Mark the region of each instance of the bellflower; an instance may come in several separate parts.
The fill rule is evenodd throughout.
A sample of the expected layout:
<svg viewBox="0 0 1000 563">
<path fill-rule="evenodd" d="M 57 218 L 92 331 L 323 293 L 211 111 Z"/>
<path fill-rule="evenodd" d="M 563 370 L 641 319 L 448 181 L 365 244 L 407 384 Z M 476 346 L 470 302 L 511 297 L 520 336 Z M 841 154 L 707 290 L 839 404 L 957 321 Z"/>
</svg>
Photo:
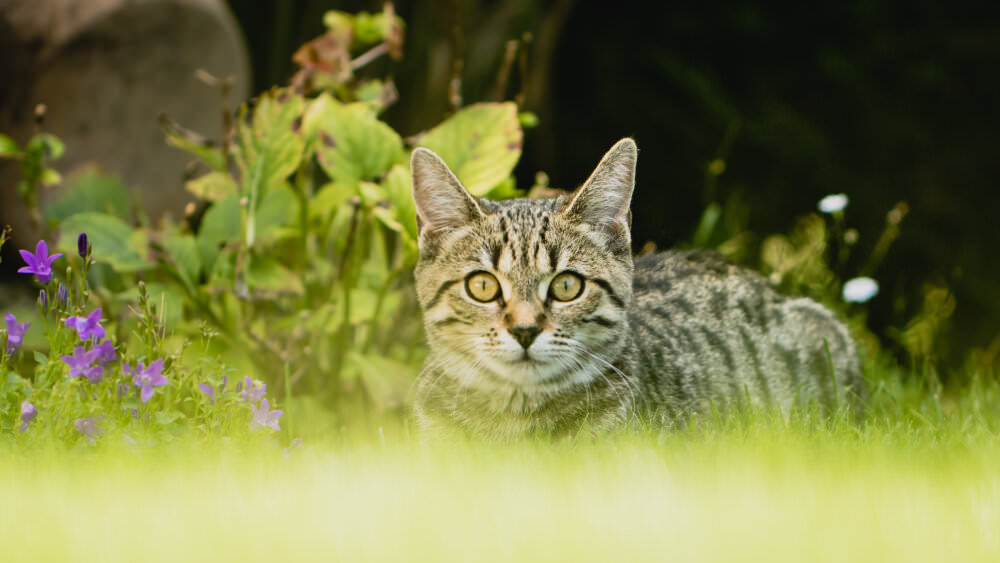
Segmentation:
<svg viewBox="0 0 1000 563">
<path fill-rule="evenodd" d="M 73 328 L 77 331 L 81 340 L 86 341 L 93 337 L 98 340 L 103 339 L 106 335 L 105 329 L 99 324 L 102 313 L 102 308 L 97 308 L 91 314 L 86 317 L 81 317 L 77 316 L 71 317 L 65 321 L 66 326 Z"/>
<path fill-rule="evenodd" d="M 166 385 L 168 381 L 166 377 L 162 375 L 163 363 L 163 359 L 159 359 L 151 363 L 147 368 L 142 362 L 138 363 L 137 367 L 133 370 L 126 364 L 124 369 L 125 373 L 131 373 L 133 376 L 133 384 L 141 389 L 140 397 L 143 403 L 147 402 L 153 396 L 156 386 Z"/>
<path fill-rule="evenodd" d="M 28 429 L 29 425 L 37 415 L 37 409 L 28 400 L 24 400 L 20 405 L 20 418 L 22 422 L 21 427 L 20 425 L 19 430 L 22 434 Z"/>
<path fill-rule="evenodd" d="M 110 339 L 103 341 L 93 349 L 98 352 L 96 357 L 98 362 L 103 365 L 110 363 L 116 360 L 117 356 L 116 355 L 115 349 Z"/>
<path fill-rule="evenodd" d="M 81 433 L 88 437 L 93 443 L 93 437 L 104 434 L 104 431 L 97 425 L 103 420 L 104 416 L 102 415 L 97 415 L 75 420 L 74 427 Z"/>
<path fill-rule="evenodd" d="M 198 388 L 209 397 L 212 404 L 214 404 L 215 396 L 215 390 L 210 384 L 206 383 L 199 383 Z"/>
<path fill-rule="evenodd" d="M 27 265 L 19 269 L 17 273 L 34 274 L 39 282 L 44 285 L 49 283 L 52 273 L 51 264 L 57 259 L 64 255 L 59 253 L 49 256 L 47 243 L 42 239 L 36 245 L 36 249 L 34 253 L 23 249 L 19 251 L 22 258 Z"/>
<path fill-rule="evenodd" d="M 89 246 L 88 237 L 86 233 L 80 233 L 77 243 L 78 245 L 78 253 L 81 258 L 86 258 L 89 253 Z"/>
<path fill-rule="evenodd" d="M 243 381 L 244 385 L 241 394 L 241 398 L 248 402 L 257 402 L 265 396 L 267 385 L 263 383 L 254 381 L 245 376 Z"/>
<path fill-rule="evenodd" d="M 59 301 L 64 307 L 68 305 L 69 297 L 68 289 L 64 285 L 60 284 L 57 291 L 57 297 Z"/>
<path fill-rule="evenodd" d="M 250 430 L 262 429 L 268 427 L 276 430 L 280 430 L 278 423 L 278 419 L 283 415 L 283 411 L 279 410 L 271 411 L 269 403 L 267 399 L 263 399 L 259 406 L 252 404 L 250 405 L 253 412 L 253 418 L 250 424 Z"/>
<path fill-rule="evenodd" d="M 23 337 L 26 331 L 30 327 L 30 323 L 18 323 L 16 317 L 9 312 L 5 314 L 5 319 L 7 327 L 7 339 L 5 348 L 5 352 L 12 355 L 21 345 L 23 341 Z"/>
<path fill-rule="evenodd" d="M 104 368 L 99 365 L 93 365 L 100 353 L 100 349 L 87 350 L 82 346 L 76 346 L 73 355 L 62 355 L 62 359 L 70 368 L 70 378 L 84 376 L 92 383 L 98 383 L 102 380 L 104 373 Z"/>
</svg>

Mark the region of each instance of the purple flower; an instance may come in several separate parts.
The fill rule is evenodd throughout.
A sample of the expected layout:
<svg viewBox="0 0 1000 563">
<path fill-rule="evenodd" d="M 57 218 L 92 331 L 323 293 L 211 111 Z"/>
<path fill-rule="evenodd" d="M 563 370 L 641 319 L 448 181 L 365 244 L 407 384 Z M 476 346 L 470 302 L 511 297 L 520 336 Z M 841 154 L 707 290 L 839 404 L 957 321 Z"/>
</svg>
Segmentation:
<svg viewBox="0 0 1000 563">
<path fill-rule="evenodd" d="M 251 404 L 251 408 L 253 412 L 253 418 L 250 424 L 250 430 L 262 429 L 268 427 L 277 430 L 281 430 L 278 424 L 278 420 L 282 415 L 284 411 L 278 410 L 271 411 L 269 403 L 267 399 L 263 399 L 259 406 Z"/>
<path fill-rule="evenodd" d="M 21 346 L 25 332 L 30 327 L 30 323 L 17 323 L 16 317 L 9 312 L 5 314 L 5 319 L 7 327 L 7 339 L 5 347 L 5 353 L 12 354 Z"/>
<path fill-rule="evenodd" d="M 84 376 L 92 383 L 98 383 L 102 380 L 104 373 L 104 368 L 99 365 L 93 365 L 95 361 L 100 353 L 100 349 L 96 348 L 88 351 L 82 346 L 77 345 L 74 350 L 74 354 L 62 356 L 62 360 L 70 367 L 70 378 Z"/>
<path fill-rule="evenodd" d="M 199 383 L 197 387 L 209 397 L 212 404 L 214 404 L 215 396 L 215 391 L 213 387 L 209 384 L 205 383 Z"/>
<path fill-rule="evenodd" d="M 37 302 L 43 310 L 47 310 L 49 302 L 48 297 L 47 291 L 44 289 L 40 290 Z"/>
<path fill-rule="evenodd" d="M 103 341 L 93 349 L 97 352 L 97 361 L 102 365 L 109 364 L 117 359 L 115 349 L 110 339 Z"/>
<path fill-rule="evenodd" d="M 37 415 L 37 409 L 27 400 L 23 400 L 20 406 L 20 416 L 22 423 L 18 430 L 22 433 L 25 432 L 32 421 Z"/>
<path fill-rule="evenodd" d="M 19 250 L 20 254 L 27 265 L 19 269 L 17 273 L 34 274 L 39 282 L 44 285 L 49 283 L 52 274 L 51 265 L 54 261 L 64 255 L 60 253 L 49 256 L 47 243 L 41 239 L 37 244 L 34 254 L 26 250 Z"/>
<path fill-rule="evenodd" d="M 64 307 L 68 305 L 68 301 L 69 297 L 68 290 L 65 285 L 59 284 L 59 287 L 57 291 L 57 297 L 60 302 Z"/>
<path fill-rule="evenodd" d="M 167 378 L 162 375 L 163 363 L 163 359 L 158 359 L 145 367 L 143 363 L 139 362 L 137 366 L 133 371 L 127 363 L 124 368 L 125 373 L 131 373 L 133 376 L 133 384 L 141 389 L 140 397 L 143 403 L 147 402 L 154 394 L 156 386 L 167 385 Z"/>
<path fill-rule="evenodd" d="M 102 415 L 97 415 L 75 420 L 74 427 L 81 433 L 88 437 L 93 443 L 93 437 L 104 434 L 104 431 L 97 425 L 103 420 L 104 416 Z"/>
<path fill-rule="evenodd" d="M 93 337 L 99 340 L 104 338 L 106 334 L 104 328 L 99 324 L 102 314 L 102 308 L 97 308 L 88 317 L 81 317 L 77 316 L 71 317 L 65 321 L 66 325 L 77 330 L 80 338 L 84 341 L 88 340 Z"/>
<path fill-rule="evenodd" d="M 88 238 L 86 233 L 80 233 L 78 240 L 78 252 L 81 258 L 86 258 L 89 252 L 89 245 Z"/>
<path fill-rule="evenodd" d="M 243 381 L 244 385 L 241 394 L 241 398 L 248 402 L 257 402 L 265 396 L 267 385 L 259 382 L 253 381 L 248 377 L 245 376 Z"/>
</svg>

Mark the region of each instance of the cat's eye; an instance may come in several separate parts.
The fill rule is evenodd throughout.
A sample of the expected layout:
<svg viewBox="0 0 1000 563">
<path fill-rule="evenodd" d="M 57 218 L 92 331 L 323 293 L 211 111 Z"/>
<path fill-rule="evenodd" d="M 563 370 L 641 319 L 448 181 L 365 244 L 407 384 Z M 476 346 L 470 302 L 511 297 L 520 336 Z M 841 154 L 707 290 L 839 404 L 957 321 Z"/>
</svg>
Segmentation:
<svg viewBox="0 0 1000 563">
<path fill-rule="evenodd" d="M 552 281 L 549 288 L 549 292 L 552 298 L 558 301 L 570 301 L 577 298 L 582 292 L 584 283 L 582 278 L 577 274 L 570 272 L 562 272 L 555 277 Z"/>
<path fill-rule="evenodd" d="M 474 299 L 481 302 L 489 302 L 494 300 L 500 295 L 500 288 L 499 283 L 494 276 L 486 272 L 478 272 L 469 276 L 466 280 L 466 289 L 469 295 Z"/>
</svg>

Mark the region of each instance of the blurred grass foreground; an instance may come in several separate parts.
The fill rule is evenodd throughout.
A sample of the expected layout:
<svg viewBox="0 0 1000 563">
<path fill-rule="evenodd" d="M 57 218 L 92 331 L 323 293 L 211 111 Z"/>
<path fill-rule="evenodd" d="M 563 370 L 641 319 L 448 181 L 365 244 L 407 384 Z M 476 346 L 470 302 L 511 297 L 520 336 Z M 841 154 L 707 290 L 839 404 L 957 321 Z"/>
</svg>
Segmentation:
<svg viewBox="0 0 1000 563">
<path fill-rule="evenodd" d="M 453 445 L 445 449 L 365 442 L 291 450 L 286 456 L 277 449 L 207 450 L 184 448 L 143 451 L 116 448 L 94 453 L 4 455 L 0 465 L 0 527 L 6 561 L 917 561 L 996 561 L 1000 554 L 1000 452 L 994 440 L 970 440 L 961 428 L 952 428 L 932 446 L 923 434 L 902 429 L 869 429 L 854 433 L 810 433 L 753 427 L 694 436 L 648 437 L 563 445 L 524 444 L 505 448 Z"/>
</svg>

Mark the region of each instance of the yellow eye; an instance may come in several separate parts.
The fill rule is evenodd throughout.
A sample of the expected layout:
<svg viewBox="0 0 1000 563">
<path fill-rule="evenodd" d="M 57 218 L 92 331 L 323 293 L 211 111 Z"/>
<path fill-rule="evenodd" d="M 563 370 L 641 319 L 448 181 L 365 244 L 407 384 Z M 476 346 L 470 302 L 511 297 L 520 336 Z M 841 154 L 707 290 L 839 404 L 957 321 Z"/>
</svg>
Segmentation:
<svg viewBox="0 0 1000 563">
<path fill-rule="evenodd" d="M 481 302 L 489 302 L 494 300 L 500 295 L 500 288 L 497 279 L 491 274 L 484 272 L 477 272 L 468 277 L 466 281 L 466 287 L 467 291 L 472 298 Z"/>
<path fill-rule="evenodd" d="M 570 301 L 576 298 L 581 294 L 584 283 L 582 278 L 577 274 L 570 272 L 562 272 L 556 276 L 550 284 L 549 293 L 555 300 L 562 301 Z"/>
</svg>

